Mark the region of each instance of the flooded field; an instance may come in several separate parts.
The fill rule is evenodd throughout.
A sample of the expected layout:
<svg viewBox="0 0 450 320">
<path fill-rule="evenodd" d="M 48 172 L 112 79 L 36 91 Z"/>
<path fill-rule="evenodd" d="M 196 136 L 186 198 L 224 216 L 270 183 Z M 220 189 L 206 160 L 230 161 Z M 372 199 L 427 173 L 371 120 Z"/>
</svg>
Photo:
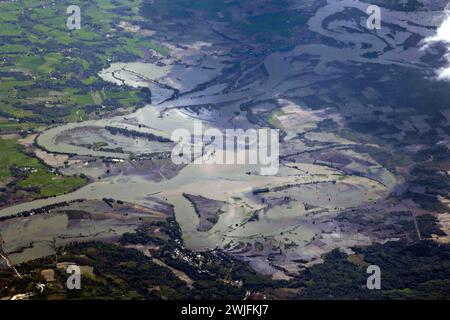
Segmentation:
<svg viewBox="0 0 450 320">
<path fill-rule="evenodd" d="M 8 255 L 12 263 L 17 264 L 54 254 L 56 249 L 67 244 L 75 242 L 98 241 L 110 241 L 117 240 L 123 233 L 135 231 L 137 227 L 147 222 L 158 221 L 163 221 L 172 215 L 170 208 L 166 208 L 166 212 L 161 209 L 161 205 L 154 204 L 145 208 L 134 205 L 113 203 L 109 205 L 100 199 L 90 201 L 76 201 L 56 206 L 47 213 L 21 218 L 10 219 L 1 223 L 0 228 L 3 242 L 3 249 Z"/>
<path fill-rule="evenodd" d="M 239 256 L 256 255 L 262 257 L 252 262 L 255 269 L 264 273 L 277 273 L 270 264 L 275 263 L 287 267 L 292 259 L 316 260 L 323 253 L 337 245 L 344 247 L 354 245 L 354 241 L 345 241 L 338 237 L 339 243 L 331 239 L 327 247 L 305 249 L 315 238 L 338 232 L 333 224 L 313 225 L 311 219 L 316 216 L 332 216 L 341 209 L 356 206 L 373 201 L 387 195 L 392 187 L 395 179 L 387 186 L 367 177 L 354 177 L 323 165 L 291 162 L 281 167 L 276 176 L 259 176 L 257 165 L 188 165 L 170 178 L 155 179 L 149 177 L 145 167 L 138 169 L 139 161 L 128 160 L 129 152 L 143 153 L 162 151 L 161 143 L 135 140 L 119 136 L 112 136 L 103 129 L 107 126 L 133 128 L 142 132 L 151 132 L 168 138 L 173 130 L 180 127 L 193 128 L 188 114 L 172 108 L 161 117 L 155 106 L 149 106 L 133 114 L 118 118 L 67 125 L 45 131 L 36 141 L 46 151 L 93 157 L 109 157 L 124 159 L 126 163 L 110 164 L 111 175 L 103 175 L 102 179 L 67 195 L 25 203 L 2 210 L 0 216 L 7 216 L 56 203 L 85 199 L 91 200 L 111 198 L 147 207 L 152 205 L 151 196 L 173 204 L 176 218 L 182 228 L 185 245 L 191 249 L 201 251 L 217 248 L 229 250 Z M 199 218 L 192 204 L 184 197 L 185 193 L 225 202 L 217 222 L 207 232 L 198 230 Z M 40 233 L 40 227 L 50 223 L 59 231 L 67 226 L 67 216 L 59 214 L 40 216 L 28 227 Z M 92 176 L 102 171 L 101 166 L 93 171 L 87 167 L 74 165 L 64 170 L 71 173 L 91 172 Z M 92 149 L 93 143 L 100 143 L 104 146 L 124 147 L 123 154 Z M 267 257 L 273 255 L 275 248 L 284 248 L 277 262 L 268 262 Z M 323 141 L 333 137 L 318 134 L 307 138 Z M 29 257 L 26 250 L 18 255 L 17 261 L 26 261 Z M 133 227 L 122 226 L 115 234 L 128 231 Z M 268 188 L 268 192 L 256 195 L 254 191 L 261 188 Z M 301 151 L 301 141 L 291 141 Z M 38 250 L 39 254 L 48 251 L 48 245 Z M 133 171 L 126 170 L 124 166 L 134 166 Z M 243 253 L 237 249 L 242 246 L 246 248 Z M 48 235 L 52 232 L 43 230 L 42 234 Z M 290 126 L 282 122 L 288 132 Z M 120 164 L 122 170 L 114 170 Z M 5 242 L 9 243 L 8 237 L 4 236 Z M 337 144 L 346 142 L 332 141 Z M 103 230 L 100 224 L 97 230 Z M 107 223 L 104 228 L 111 228 Z"/>
<path fill-rule="evenodd" d="M 413 35 L 425 37 L 430 35 L 430 28 L 438 24 L 438 17 L 432 12 L 408 13 L 386 10 L 385 22 L 400 27 L 394 34 L 368 34 L 362 31 L 358 18 L 368 5 L 357 1 L 329 1 L 307 22 L 310 31 L 348 45 L 335 46 L 313 43 L 299 44 L 287 50 L 271 52 L 262 58 L 250 58 L 243 60 L 240 68 L 226 71 L 235 57 L 227 55 L 224 48 L 212 43 L 201 42 L 183 47 L 175 47 L 173 57 L 163 59 L 158 63 L 142 62 L 126 63 L 116 62 L 100 72 L 100 78 L 120 86 L 151 89 L 152 103 L 129 115 L 58 126 L 41 133 L 35 142 L 48 153 L 69 154 L 73 157 L 86 157 L 63 168 L 64 172 L 72 174 L 86 173 L 93 181 L 88 185 L 70 194 L 17 205 L 0 211 L 1 218 L 52 204 L 80 199 L 96 200 L 108 197 L 150 208 L 154 197 L 173 205 L 176 219 L 181 226 L 185 245 L 191 249 L 201 251 L 219 248 L 249 262 L 259 272 L 282 278 L 304 266 L 319 262 L 321 255 L 335 248 L 347 249 L 357 244 L 369 244 L 381 238 L 349 228 L 345 229 L 334 220 L 341 211 L 374 204 L 390 195 L 401 180 L 365 151 L 367 147 L 378 149 L 376 143 L 369 146 L 321 128 L 326 121 L 335 123 L 337 133 L 352 116 L 361 117 L 367 113 L 361 101 L 346 101 L 339 112 L 334 107 L 342 102 L 341 86 L 348 74 L 338 74 L 343 60 L 358 64 L 394 65 L 403 67 L 422 68 L 422 52 L 416 47 L 407 45 L 406 40 Z M 259 167 L 254 165 L 190 165 L 175 167 L 170 159 L 147 159 L 145 163 L 139 156 L 160 154 L 171 151 L 174 142 L 167 142 L 174 130 L 182 128 L 193 131 L 194 120 L 203 120 L 206 129 L 274 127 L 283 131 L 280 147 L 280 171 L 274 176 L 259 176 Z M 198 196 L 224 203 L 217 220 L 206 228 L 199 228 L 199 216 L 192 203 L 183 194 Z M 34 231 L 50 223 L 56 228 L 67 225 L 67 216 L 56 214 L 38 218 Z M 348 10 L 355 12 L 355 20 L 342 21 L 338 14 Z M 129 134 L 112 134 L 107 128 L 112 128 Z M 368 97 L 374 90 L 368 84 L 364 92 Z M 323 89 L 322 82 L 331 81 L 329 88 Z M 24 261 L 28 257 L 24 254 L 19 260 Z"/>
</svg>

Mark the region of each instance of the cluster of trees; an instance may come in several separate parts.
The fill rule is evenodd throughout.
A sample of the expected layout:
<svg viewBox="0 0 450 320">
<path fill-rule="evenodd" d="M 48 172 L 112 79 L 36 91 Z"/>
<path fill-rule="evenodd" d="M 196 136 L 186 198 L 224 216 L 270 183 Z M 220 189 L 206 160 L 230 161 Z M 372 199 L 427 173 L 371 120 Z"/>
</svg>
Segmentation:
<svg viewBox="0 0 450 320">
<path fill-rule="evenodd" d="M 354 251 L 364 259 L 364 264 L 360 265 L 351 262 L 346 254 L 336 250 L 326 255 L 324 263 L 305 270 L 290 286 L 294 288 L 302 288 L 301 292 L 294 298 L 303 299 L 450 299 L 450 246 L 441 244 L 428 240 L 424 240 L 411 244 L 400 241 L 389 242 L 385 244 L 378 244 L 364 248 L 353 248 Z M 378 265 L 381 270 L 381 290 L 368 290 L 366 286 L 367 277 L 366 270 L 367 265 Z"/>
<path fill-rule="evenodd" d="M 69 202 L 59 202 L 61 203 L 57 203 L 49 205 L 39 208 L 27 211 L 20 212 L 15 215 L 11 216 L 8 216 L 0 217 L 0 221 L 5 221 L 13 218 L 20 217 L 27 217 L 33 215 L 47 214 L 48 213 L 53 210 L 60 208 L 69 206 Z M 81 202 L 85 201 L 82 199 L 78 199 L 80 200 L 76 200 L 73 202 Z"/>
<path fill-rule="evenodd" d="M 105 129 L 114 135 L 119 134 L 125 136 L 134 138 L 139 137 L 144 138 L 151 141 L 157 141 L 163 143 L 168 143 L 172 142 L 170 139 L 163 137 L 155 135 L 151 133 L 142 132 L 134 130 L 130 130 L 125 128 L 121 128 L 109 126 L 105 126 Z"/>
</svg>

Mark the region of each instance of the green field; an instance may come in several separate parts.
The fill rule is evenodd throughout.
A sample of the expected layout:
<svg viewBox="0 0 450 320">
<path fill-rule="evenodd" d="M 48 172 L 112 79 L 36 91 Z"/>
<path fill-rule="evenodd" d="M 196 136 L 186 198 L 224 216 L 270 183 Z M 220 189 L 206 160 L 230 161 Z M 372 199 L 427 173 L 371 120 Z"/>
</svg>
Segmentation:
<svg viewBox="0 0 450 320">
<path fill-rule="evenodd" d="M 128 32 L 119 27 L 120 21 L 144 21 L 138 12 L 142 1 L 120 0 L 71 1 L 65 0 L 56 2 L 50 1 L 22 0 L 15 2 L 0 2 L 0 53 L 3 59 L 0 60 L 0 116 L 7 119 L 46 125 L 76 121 L 82 121 L 90 117 L 95 117 L 99 111 L 106 109 L 110 114 L 119 109 L 133 110 L 149 102 L 148 96 L 142 94 L 140 89 L 127 88 L 125 90 L 98 78 L 98 72 L 108 65 L 110 61 L 135 61 L 144 57 L 144 49 L 152 49 L 166 56 L 170 50 L 155 43 L 150 37 Z M 79 5 L 82 13 L 82 29 L 69 31 L 66 25 L 66 10 L 69 5 Z M 8 133 L 15 127 L 10 125 Z M 16 125 L 18 132 L 23 128 Z"/>
<path fill-rule="evenodd" d="M 53 173 L 37 159 L 24 153 L 23 147 L 17 143 L 16 139 L 4 139 L 0 138 L 0 183 L 3 184 L 11 182 L 15 182 L 19 188 L 38 188 L 41 197 L 47 197 L 54 196 L 69 192 L 86 184 L 86 180 L 79 177 L 65 176 Z M 14 176 L 12 168 L 16 168 L 25 175 L 18 177 Z"/>
</svg>

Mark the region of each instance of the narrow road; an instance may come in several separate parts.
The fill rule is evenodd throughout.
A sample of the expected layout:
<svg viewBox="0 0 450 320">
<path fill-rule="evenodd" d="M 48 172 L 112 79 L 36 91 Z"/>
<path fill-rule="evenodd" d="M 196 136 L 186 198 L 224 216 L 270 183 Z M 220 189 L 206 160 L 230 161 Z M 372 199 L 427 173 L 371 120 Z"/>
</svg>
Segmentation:
<svg viewBox="0 0 450 320">
<path fill-rule="evenodd" d="M 20 279 L 24 279 L 23 278 L 21 275 L 13 265 L 7 256 L 3 249 L 3 241 L 1 235 L 0 236 L 0 257 L 5 261 L 8 268 L 11 268 Z"/>
</svg>

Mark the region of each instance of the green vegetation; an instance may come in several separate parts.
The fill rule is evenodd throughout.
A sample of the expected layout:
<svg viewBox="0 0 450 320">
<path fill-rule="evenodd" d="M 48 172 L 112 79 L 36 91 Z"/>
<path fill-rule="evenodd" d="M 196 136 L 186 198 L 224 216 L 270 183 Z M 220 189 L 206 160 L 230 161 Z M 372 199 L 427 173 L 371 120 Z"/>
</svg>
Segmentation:
<svg viewBox="0 0 450 320">
<path fill-rule="evenodd" d="M 448 299 L 450 295 L 450 246 L 426 240 L 409 243 L 397 241 L 374 245 L 363 248 L 352 248 L 355 254 L 349 256 L 337 250 L 324 256 L 324 263 L 310 267 L 289 281 L 275 281 L 255 274 L 246 264 L 218 251 L 195 253 L 181 246 L 181 240 L 179 226 L 172 218 L 164 222 L 154 222 L 142 227 L 135 233 L 125 234 L 120 241 L 121 245 L 92 242 L 81 244 L 73 244 L 59 250 L 57 256 L 48 257 L 23 264 L 17 267 L 24 277 L 23 281 L 13 275 L 11 270 L 6 270 L 0 273 L 0 297 L 26 292 L 36 292 L 34 299 L 168 299 L 234 299 L 244 296 L 246 291 L 265 295 L 270 298 L 309 299 Z M 72 261 L 90 273 L 82 278 L 82 290 L 66 290 L 64 284 L 68 275 L 61 269 L 56 267 L 56 261 Z M 366 286 L 367 275 L 366 270 L 369 265 L 378 265 L 381 270 L 381 290 L 369 290 Z M 38 293 L 33 284 L 46 282 L 40 272 L 45 269 L 53 269 L 55 273 L 55 281 L 46 284 L 44 292 Z M 154 248 L 150 258 L 137 250 L 123 247 L 123 245 L 148 245 Z M 172 271 L 181 269 L 192 282 L 191 287 Z M 155 262 L 154 257 L 173 269 Z M 159 231 L 157 236 L 155 230 Z"/>
<path fill-rule="evenodd" d="M 10 270 L 0 271 L 0 297 L 10 296 L 20 292 L 36 292 L 34 299 L 119 299 L 123 300 L 148 299 L 158 300 L 163 299 L 199 299 L 234 299 L 243 298 L 248 290 L 271 286 L 274 282 L 267 278 L 256 275 L 246 264 L 233 259 L 219 252 L 195 253 L 180 246 L 182 242 L 179 225 L 170 217 L 167 221 L 153 222 L 139 229 L 136 234 L 125 234 L 120 241 L 123 244 L 157 244 L 151 258 L 139 251 L 114 244 L 95 242 L 70 245 L 59 250 L 58 255 L 58 262 L 69 261 L 76 264 L 89 271 L 89 276 L 82 276 L 81 290 L 67 290 L 65 284 L 68 275 L 63 269 L 57 267 L 56 256 L 36 260 L 17 266 L 24 277 L 23 281 L 12 275 Z M 47 284 L 40 271 L 46 269 L 52 269 L 55 273 L 55 280 Z M 192 282 L 190 284 L 174 273 L 174 269 L 181 270 Z M 45 290 L 41 293 L 36 291 L 34 283 L 46 283 Z M 157 263 L 154 258 L 162 262 Z"/>
<path fill-rule="evenodd" d="M 3 150 L 0 154 L 0 184 L 7 184 L 11 189 L 11 193 L 16 188 L 27 190 L 37 193 L 37 197 L 49 197 L 69 192 L 84 185 L 87 181 L 79 177 L 64 176 L 52 172 L 43 164 L 39 160 L 24 153 L 24 148 L 13 139 L 0 139 L 0 150 Z"/>
<path fill-rule="evenodd" d="M 301 280 L 292 287 L 303 287 L 302 294 L 296 298 L 317 299 L 448 299 L 450 295 L 450 247 L 446 245 L 441 245 L 429 240 L 424 240 L 409 245 L 403 242 L 390 242 L 384 245 L 375 245 L 365 248 L 353 248 L 358 256 L 358 259 L 350 259 L 347 255 L 336 250 L 326 256 L 324 264 L 315 266 L 304 272 L 300 278 Z M 367 276 L 366 271 L 367 265 L 378 265 L 381 270 L 381 290 L 367 290 L 366 285 Z"/>
<path fill-rule="evenodd" d="M 22 135 L 42 130 L 49 125 L 57 123 L 76 122 L 122 112 L 129 112 L 148 103 L 151 99 L 149 90 L 120 87 L 102 80 L 98 76 L 98 72 L 112 61 L 133 61 L 144 57 L 143 50 L 152 49 L 164 55 L 169 54 L 168 49 L 157 45 L 148 37 L 137 34 L 131 34 L 119 27 L 120 22 L 125 21 L 142 22 L 137 9 L 140 5 L 140 1 L 124 0 L 70 1 L 66 0 L 57 2 L 30 0 L 21 0 L 16 2 L 0 2 L 0 53 L 2 57 L 0 61 L 0 134 L 18 133 Z M 36 198 L 53 196 L 69 192 L 85 184 L 86 180 L 78 177 L 69 177 L 53 172 L 36 158 L 26 152 L 14 139 L 0 139 L 0 183 L 6 187 L 0 194 L 0 204 L 4 205 L 9 201 L 19 202 Z M 80 5 L 82 14 L 82 30 L 69 31 L 66 26 L 66 10 L 69 5 Z"/>
<path fill-rule="evenodd" d="M 284 114 L 285 113 L 281 110 L 276 110 L 266 115 L 266 120 L 269 125 L 273 128 L 278 129 L 283 129 L 283 127 L 281 123 L 278 119 L 279 116 L 283 116 Z"/>
<path fill-rule="evenodd" d="M 21 132 L 27 131 L 31 129 L 32 128 L 38 127 L 37 125 L 33 123 L 23 122 L 13 121 L 3 118 L 0 117 L 0 132 L 4 133 Z"/>
<path fill-rule="evenodd" d="M 149 37 L 126 31 L 118 25 L 123 21 L 138 23 L 144 19 L 138 15 L 140 1 L 125 0 L 70 1 L 66 0 L 55 2 L 50 1 L 23 0 L 15 2 L 0 2 L 1 17 L 0 22 L 0 53 L 2 57 L 0 64 L 0 117 L 14 121 L 33 123 L 29 126 L 8 126 L 0 124 L 0 133 L 34 129 L 38 125 L 79 121 L 124 110 L 130 111 L 149 102 L 151 96 L 144 90 L 120 87 L 102 80 L 97 76 L 99 71 L 113 61 L 133 61 L 143 58 L 145 50 L 152 49 L 165 56 L 169 53 L 168 49 L 154 43 Z M 82 29 L 69 31 L 66 26 L 66 10 L 69 5 L 79 5 L 82 13 Z"/>
</svg>

